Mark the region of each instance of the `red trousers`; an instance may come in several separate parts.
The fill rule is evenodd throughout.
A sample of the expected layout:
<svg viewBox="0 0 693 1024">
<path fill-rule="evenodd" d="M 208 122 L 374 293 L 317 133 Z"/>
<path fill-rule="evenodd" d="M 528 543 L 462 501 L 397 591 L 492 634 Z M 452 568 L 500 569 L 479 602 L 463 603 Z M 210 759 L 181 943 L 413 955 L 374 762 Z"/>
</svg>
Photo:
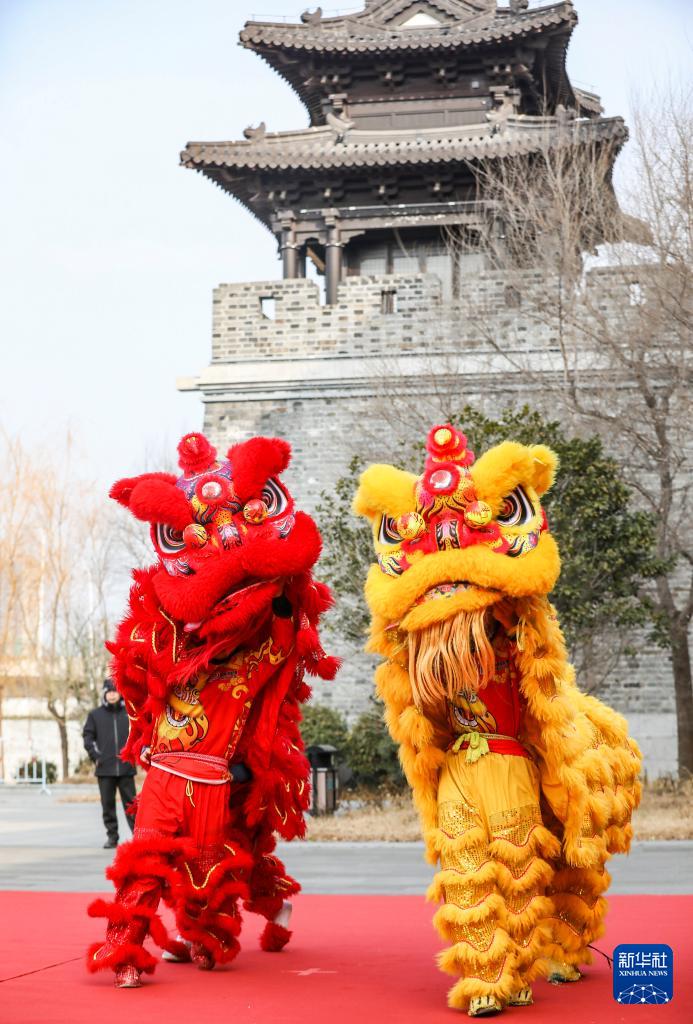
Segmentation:
<svg viewBox="0 0 693 1024">
<path fill-rule="evenodd" d="M 88 909 L 91 916 L 108 918 L 106 941 L 90 947 L 87 966 L 92 971 L 129 965 L 151 973 L 157 961 L 142 945 L 149 934 L 160 947 L 181 955 L 187 951 L 169 937 L 156 911 L 161 899 L 174 909 L 179 934 L 217 963 L 231 961 L 240 949 L 238 938 L 242 922 L 239 903 L 269 920 L 260 942 L 265 950 L 276 951 L 286 944 L 291 932 L 272 923 L 287 896 L 299 891 L 298 882 L 286 875 L 282 862 L 273 855 L 275 840 L 270 831 L 246 828 L 233 784 L 214 785 L 190 781 L 152 767 L 140 795 L 133 840 L 121 846 L 106 874 L 116 885 L 115 901 L 96 900 Z"/>
</svg>

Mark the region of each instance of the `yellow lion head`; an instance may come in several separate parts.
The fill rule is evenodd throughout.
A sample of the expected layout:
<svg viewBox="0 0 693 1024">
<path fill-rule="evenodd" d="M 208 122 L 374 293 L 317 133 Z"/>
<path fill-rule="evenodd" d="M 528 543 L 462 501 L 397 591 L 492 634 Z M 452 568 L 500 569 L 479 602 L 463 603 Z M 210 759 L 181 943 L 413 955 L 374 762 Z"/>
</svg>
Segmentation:
<svg viewBox="0 0 693 1024">
<path fill-rule="evenodd" d="M 366 584 L 366 597 L 373 615 L 410 633 L 464 612 L 479 611 L 505 599 L 545 595 L 551 591 L 560 572 L 560 558 L 539 499 L 553 482 L 558 457 L 543 445 L 526 446 L 506 440 L 475 460 L 464 435 L 449 425 L 432 427 L 426 442 L 427 455 L 423 474 L 419 477 L 387 465 L 372 465 L 362 473 L 353 509 L 371 521 L 377 564 L 371 565 Z"/>
</svg>

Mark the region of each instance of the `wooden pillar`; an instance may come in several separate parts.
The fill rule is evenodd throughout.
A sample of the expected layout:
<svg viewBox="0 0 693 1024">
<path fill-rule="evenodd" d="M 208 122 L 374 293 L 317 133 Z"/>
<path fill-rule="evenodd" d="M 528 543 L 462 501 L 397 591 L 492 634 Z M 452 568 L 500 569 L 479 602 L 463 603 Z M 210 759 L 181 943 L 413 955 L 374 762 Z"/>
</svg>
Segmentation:
<svg viewBox="0 0 693 1024">
<path fill-rule="evenodd" d="M 292 227 L 282 229 L 281 244 L 280 249 L 282 258 L 283 272 L 283 278 L 288 279 L 299 277 L 299 247 L 295 240 L 295 233 Z"/>
<path fill-rule="evenodd" d="M 338 222 L 334 220 L 328 226 L 328 235 L 325 247 L 326 254 L 325 261 L 326 267 L 325 271 L 326 279 L 326 304 L 336 304 L 338 289 L 342 274 L 342 254 L 343 244 L 340 238 L 340 232 Z"/>
</svg>

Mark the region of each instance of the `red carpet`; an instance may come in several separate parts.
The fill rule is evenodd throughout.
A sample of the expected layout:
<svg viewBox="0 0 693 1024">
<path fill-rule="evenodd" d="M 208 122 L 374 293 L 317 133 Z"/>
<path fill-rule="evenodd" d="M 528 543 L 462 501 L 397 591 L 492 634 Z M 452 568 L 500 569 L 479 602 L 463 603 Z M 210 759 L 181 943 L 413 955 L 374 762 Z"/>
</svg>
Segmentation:
<svg viewBox="0 0 693 1024">
<path fill-rule="evenodd" d="M 190 965 L 161 964 L 140 990 L 114 991 L 111 974 L 87 975 L 83 965 L 84 948 L 101 935 L 102 922 L 86 917 L 87 894 L 1 892 L 0 897 L 0 1021 L 4 1024 L 139 1024 L 144 1020 L 197 1024 L 365 1024 L 378 1021 L 399 1024 L 443 1024 L 468 1018 L 446 1008 L 445 993 L 450 981 L 433 966 L 439 944 L 431 925 L 432 908 L 419 897 L 357 896 L 302 896 L 295 902 L 293 943 L 281 954 L 263 954 L 258 947 L 260 919 L 248 915 L 242 951 L 233 965 L 203 975 Z M 666 1024 L 693 1021 L 693 955 L 692 944 L 693 896 L 645 897 L 612 897 L 608 933 L 597 945 L 610 954 L 619 942 L 664 942 L 672 946 L 675 955 L 674 1002 L 665 1006 L 620 1006 L 612 1001 L 610 972 L 604 959 L 598 956 L 585 981 L 559 989 L 541 981 L 535 985 L 535 1007 L 508 1010 L 500 1020 L 539 1024 Z"/>
</svg>

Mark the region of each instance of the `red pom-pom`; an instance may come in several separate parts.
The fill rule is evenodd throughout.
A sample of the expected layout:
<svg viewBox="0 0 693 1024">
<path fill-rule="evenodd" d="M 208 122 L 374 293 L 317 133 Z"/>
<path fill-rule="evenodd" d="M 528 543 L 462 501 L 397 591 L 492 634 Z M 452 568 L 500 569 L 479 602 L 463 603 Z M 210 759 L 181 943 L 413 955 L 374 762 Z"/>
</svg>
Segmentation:
<svg viewBox="0 0 693 1024">
<path fill-rule="evenodd" d="M 310 668 L 311 673 L 316 675 L 325 680 L 333 680 L 341 664 L 341 659 L 333 656 L 326 656 L 318 661 L 315 666 Z"/>
<path fill-rule="evenodd" d="M 186 475 L 195 475 L 213 467 L 216 461 L 217 451 L 202 433 L 189 433 L 182 438 L 178 445 L 179 465 Z"/>
</svg>

